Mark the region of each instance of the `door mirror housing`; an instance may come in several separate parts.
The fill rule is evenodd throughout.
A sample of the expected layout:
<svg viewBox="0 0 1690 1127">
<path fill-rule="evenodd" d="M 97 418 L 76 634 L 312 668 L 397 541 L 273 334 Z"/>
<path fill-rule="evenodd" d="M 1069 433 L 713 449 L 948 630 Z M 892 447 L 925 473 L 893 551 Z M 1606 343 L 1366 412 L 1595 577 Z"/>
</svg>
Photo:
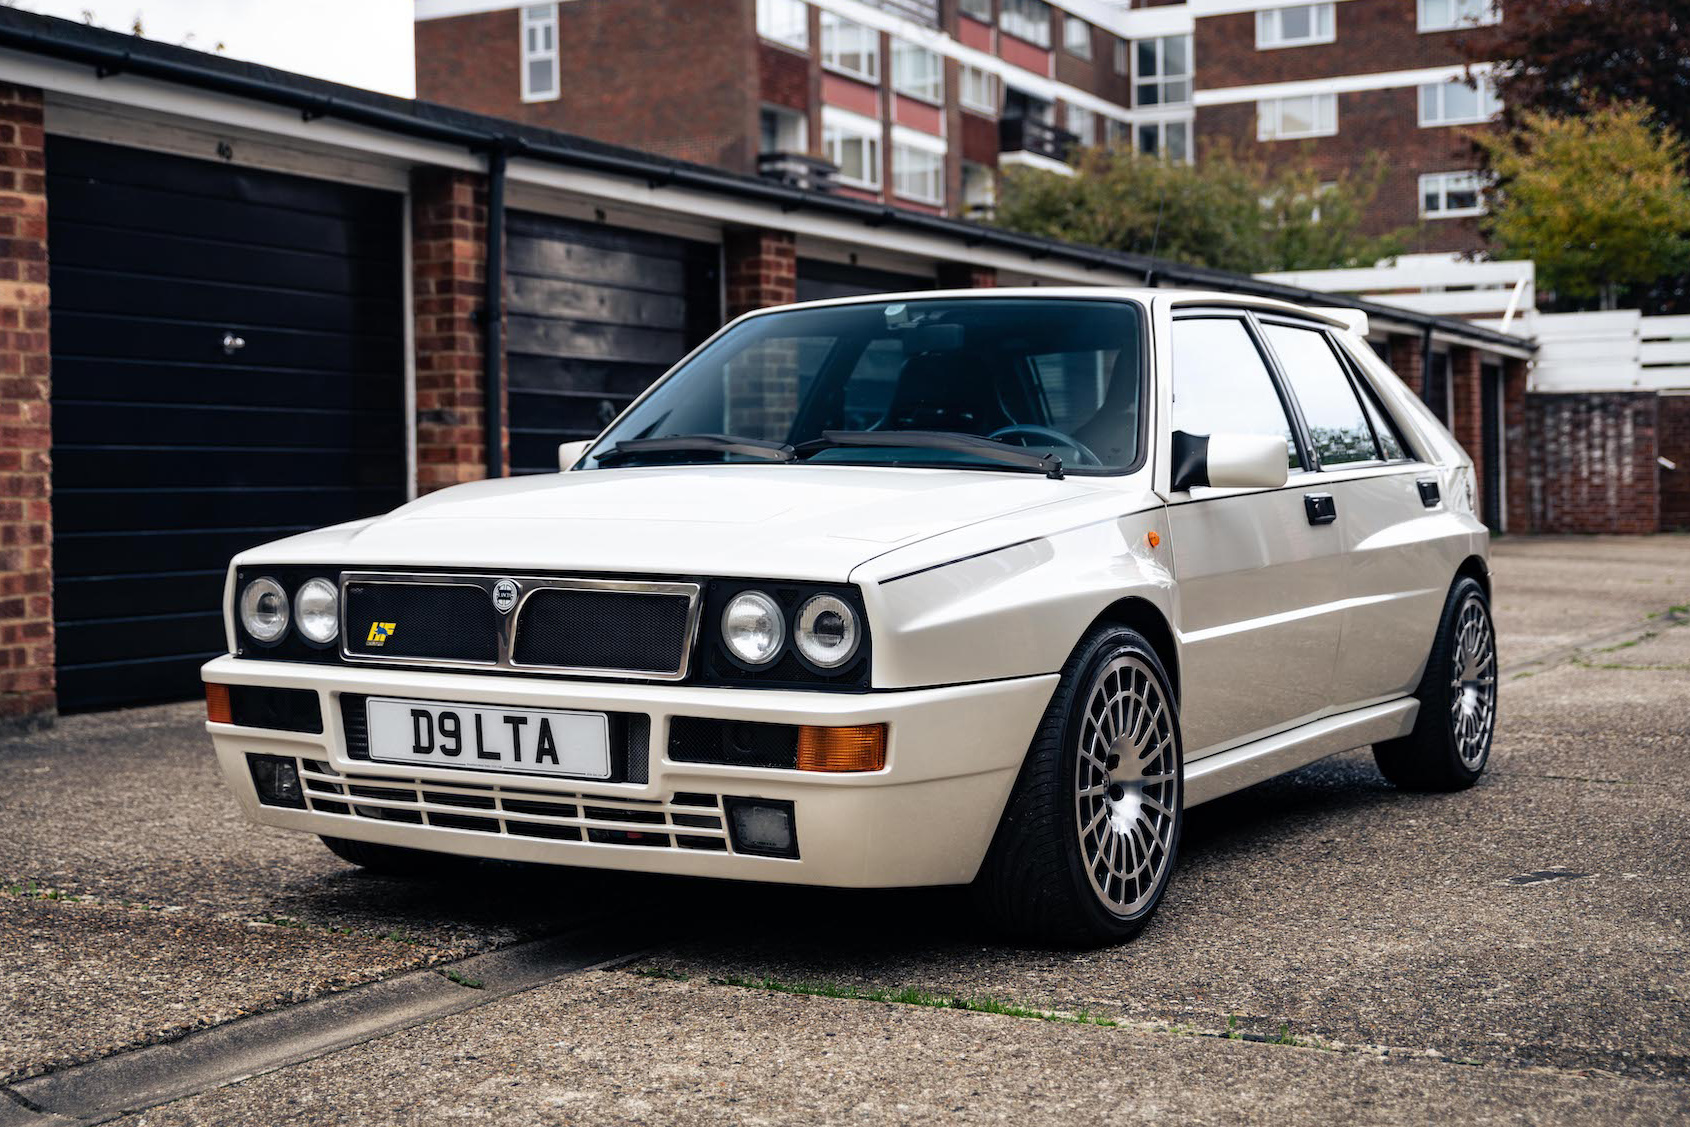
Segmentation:
<svg viewBox="0 0 1690 1127">
<path fill-rule="evenodd" d="M 569 472 L 592 444 L 593 439 L 560 443 L 558 449 L 559 472 Z"/>
<path fill-rule="evenodd" d="M 1275 436 L 1232 433 L 1221 433 L 1203 436 L 1176 430 L 1173 434 L 1172 492 L 1184 492 L 1197 485 L 1218 488 L 1276 488 L 1285 485 L 1288 478 L 1287 448 L 1283 439 Z"/>
</svg>

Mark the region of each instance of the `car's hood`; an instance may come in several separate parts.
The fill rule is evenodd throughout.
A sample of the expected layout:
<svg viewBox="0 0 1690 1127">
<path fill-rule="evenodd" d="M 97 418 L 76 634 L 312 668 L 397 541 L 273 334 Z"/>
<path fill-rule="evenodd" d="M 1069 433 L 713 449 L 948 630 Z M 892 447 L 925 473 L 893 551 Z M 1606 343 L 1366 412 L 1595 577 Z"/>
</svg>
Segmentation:
<svg viewBox="0 0 1690 1127">
<path fill-rule="evenodd" d="M 990 518 L 1082 499 L 1107 486 L 1098 479 L 1051 480 L 1034 474 L 913 468 L 737 464 L 729 465 L 600 470 L 476 482 L 433 493 L 383 517 L 293 537 L 241 557 L 268 561 L 404 567 L 479 567 L 628 573 L 757 576 L 843 581 L 856 566 L 883 553 Z"/>
</svg>

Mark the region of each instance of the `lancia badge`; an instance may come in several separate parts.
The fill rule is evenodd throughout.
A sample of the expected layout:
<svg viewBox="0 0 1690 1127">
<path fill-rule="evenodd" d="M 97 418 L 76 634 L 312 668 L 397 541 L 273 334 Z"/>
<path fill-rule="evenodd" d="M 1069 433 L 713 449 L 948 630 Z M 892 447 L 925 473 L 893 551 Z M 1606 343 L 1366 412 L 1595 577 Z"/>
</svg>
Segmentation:
<svg viewBox="0 0 1690 1127">
<path fill-rule="evenodd" d="M 509 613 L 516 604 L 518 596 L 518 585 L 511 579 L 501 579 L 493 586 L 493 601 L 497 610 L 502 613 Z"/>
</svg>

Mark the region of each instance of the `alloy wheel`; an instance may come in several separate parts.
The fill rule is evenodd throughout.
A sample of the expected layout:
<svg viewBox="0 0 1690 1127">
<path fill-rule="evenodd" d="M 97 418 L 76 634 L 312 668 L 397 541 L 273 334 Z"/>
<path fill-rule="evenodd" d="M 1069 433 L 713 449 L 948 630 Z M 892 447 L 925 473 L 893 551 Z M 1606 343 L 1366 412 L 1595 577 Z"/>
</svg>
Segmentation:
<svg viewBox="0 0 1690 1127">
<path fill-rule="evenodd" d="M 1457 754 L 1468 769 L 1476 770 L 1485 760 L 1494 724 L 1497 692 L 1495 638 L 1488 610 L 1479 595 L 1471 594 L 1463 602 L 1458 613 L 1452 652 L 1450 723 Z"/>
</svg>

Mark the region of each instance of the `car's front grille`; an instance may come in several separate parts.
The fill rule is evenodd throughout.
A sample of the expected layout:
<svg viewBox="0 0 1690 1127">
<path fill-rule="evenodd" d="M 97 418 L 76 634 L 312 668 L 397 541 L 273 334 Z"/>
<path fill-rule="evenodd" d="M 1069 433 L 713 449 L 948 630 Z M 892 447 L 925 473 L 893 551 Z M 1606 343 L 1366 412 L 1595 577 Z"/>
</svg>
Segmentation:
<svg viewBox="0 0 1690 1127">
<path fill-rule="evenodd" d="M 532 790 L 495 785 L 474 785 L 413 778 L 394 779 L 341 773 L 325 760 L 300 759 L 298 765 L 308 808 L 313 812 L 371 821 L 393 822 L 496 835 L 545 840 L 699 851 L 723 852 L 729 850 L 720 796 L 679 792 L 666 801 Z"/>
<path fill-rule="evenodd" d="M 342 574 L 342 654 L 349 661 L 679 680 L 686 675 L 699 612 L 700 592 L 698 583 L 537 576 L 348 572 Z"/>
</svg>

